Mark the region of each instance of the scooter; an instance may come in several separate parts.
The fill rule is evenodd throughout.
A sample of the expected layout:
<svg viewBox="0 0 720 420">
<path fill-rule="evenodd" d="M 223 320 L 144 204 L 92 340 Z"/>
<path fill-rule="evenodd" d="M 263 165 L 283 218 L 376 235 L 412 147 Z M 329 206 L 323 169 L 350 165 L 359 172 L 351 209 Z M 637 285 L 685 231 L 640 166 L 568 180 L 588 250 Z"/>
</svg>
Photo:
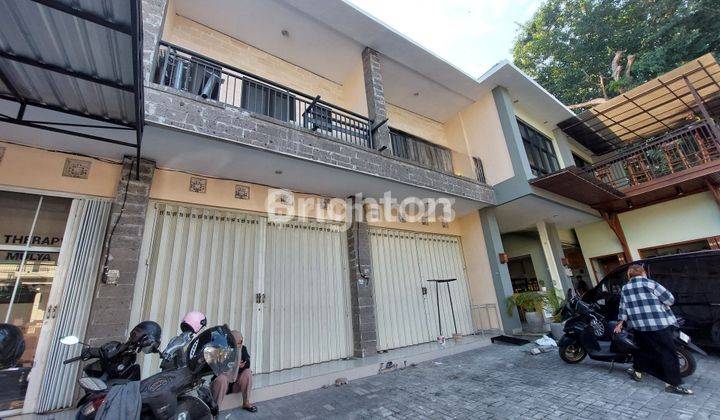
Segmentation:
<svg viewBox="0 0 720 420">
<path fill-rule="evenodd" d="M 560 312 L 562 320 L 565 321 L 564 334 L 558 343 L 560 359 L 571 364 L 579 363 L 587 356 L 594 360 L 615 363 L 632 363 L 632 348 L 636 347 L 630 334 L 619 337 L 612 335 L 617 321 L 608 322 L 599 312 L 595 305 L 584 302 L 569 289 L 566 295 L 566 301 Z M 687 334 L 678 330 L 674 331 L 681 376 L 686 377 L 694 373 L 697 363 L 691 351 L 706 355 L 706 353 L 695 345 Z"/>
<path fill-rule="evenodd" d="M 140 382 L 141 414 L 142 419 L 210 419 L 214 418 L 213 409 L 207 402 L 214 402 L 202 378 L 211 374 L 219 375 L 232 370 L 239 359 L 237 346 L 228 326 L 224 325 L 211 328 L 199 334 L 188 344 L 184 366 L 174 369 L 160 372 Z M 96 400 L 90 401 L 80 409 L 76 418 L 81 420 L 94 419 L 99 408 L 107 398 L 107 391 L 97 396 Z"/>
<path fill-rule="evenodd" d="M 126 342 L 110 341 L 98 347 L 93 347 L 81 342 L 76 336 L 68 336 L 61 338 L 61 344 L 73 346 L 79 343 L 83 345 L 80 355 L 66 360 L 62 363 L 67 364 L 82 361 L 95 360 L 83 368 L 84 375 L 78 381 L 85 394 L 78 400 L 77 407 L 90 407 L 96 410 L 102 402 L 98 397 L 104 394 L 110 387 L 130 381 L 139 381 L 141 377 L 141 371 L 137 362 L 137 354 L 142 351 L 146 353 L 157 352 L 160 342 L 161 328 L 158 324 L 151 321 L 143 321 L 131 330 L 130 336 Z"/>
</svg>

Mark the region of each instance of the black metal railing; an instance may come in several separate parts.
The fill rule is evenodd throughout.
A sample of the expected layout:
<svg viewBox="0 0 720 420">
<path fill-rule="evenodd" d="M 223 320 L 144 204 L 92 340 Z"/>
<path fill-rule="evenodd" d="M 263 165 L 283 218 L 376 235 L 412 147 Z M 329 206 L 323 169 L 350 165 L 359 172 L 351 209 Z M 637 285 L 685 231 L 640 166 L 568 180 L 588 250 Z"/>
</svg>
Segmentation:
<svg viewBox="0 0 720 420">
<path fill-rule="evenodd" d="M 373 148 L 371 129 L 372 123 L 368 118 L 324 101 L 318 96 L 313 97 L 306 94 L 172 44 L 161 41 L 157 60 L 154 81 L 159 84 L 251 111 L 337 138 L 342 141 L 367 148 Z"/>
<path fill-rule="evenodd" d="M 450 150 L 421 139 L 406 133 L 393 129 L 390 130 L 392 152 L 395 156 L 412 161 L 422 166 L 442 172 L 452 174 L 453 170 L 452 155 Z"/>
<path fill-rule="evenodd" d="M 672 174 L 715 161 L 720 160 L 720 139 L 716 139 L 710 126 L 707 121 L 701 121 L 667 133 L 657 138 L 623 152 L 614 157 L 584 168 L 581 171 L 616 189 L 627 189 Z"/>
</svg>

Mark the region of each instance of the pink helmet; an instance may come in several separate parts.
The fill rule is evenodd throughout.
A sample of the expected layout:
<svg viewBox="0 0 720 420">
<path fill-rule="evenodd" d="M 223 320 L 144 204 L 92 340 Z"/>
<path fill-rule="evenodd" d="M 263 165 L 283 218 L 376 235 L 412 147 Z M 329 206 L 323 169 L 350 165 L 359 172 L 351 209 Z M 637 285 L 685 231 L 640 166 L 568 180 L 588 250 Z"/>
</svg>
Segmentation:
<svg viewBox="0 0 720 420">
<path fill-rule="evenodd" d="M 181 331 L 186 332 L 192 332 L 196 334 L 204 327 L 207 325 L 207 321 L 205 315 L 198 311 L 193 311 L 186 314 L 182 321 L 180 325 Z"/>
</svg>

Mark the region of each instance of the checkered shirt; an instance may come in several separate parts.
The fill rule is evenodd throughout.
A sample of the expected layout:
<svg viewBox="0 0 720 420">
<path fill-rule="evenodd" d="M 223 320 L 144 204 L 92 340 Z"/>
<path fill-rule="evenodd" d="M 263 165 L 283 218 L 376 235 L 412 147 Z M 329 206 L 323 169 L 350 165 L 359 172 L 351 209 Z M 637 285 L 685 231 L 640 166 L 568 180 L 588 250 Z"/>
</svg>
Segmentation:
<svg viewBox="0 0 720 420">
<path fill-rule="evenodd" d="M 622 287 L 619 311 L 619 320 L 626 321 L 629 328 L 644 331 L 655 331 L 663 329 L 669 326 L 677 325 L 677 321 L 670 307 L 674 302 L 674 296 L 659 283 L 645 277 L 638 276 L 633 278 Z"/>
</svg>

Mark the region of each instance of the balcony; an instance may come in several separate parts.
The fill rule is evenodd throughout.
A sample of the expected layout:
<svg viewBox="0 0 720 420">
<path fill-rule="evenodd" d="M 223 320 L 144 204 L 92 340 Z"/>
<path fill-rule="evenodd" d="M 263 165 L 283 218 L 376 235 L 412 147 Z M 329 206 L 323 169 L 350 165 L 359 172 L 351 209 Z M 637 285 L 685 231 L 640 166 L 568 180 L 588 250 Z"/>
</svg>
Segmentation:
<svg viewBox="0 0 720 420">
<path fill-rule="evenodd" d="M 656 137 L 642 144 L 620 151 L 612 157 L 583 168 L 572 167 L 534 180 L 532 184 L 539 187 L 593 206 L 601 210 L 618 211 L 656 202 L 705 189 L 707 181 L 718 177 L 720 173 L 720 140 L 714 134 L 710 121 L 702 120 Z"/>
<path fill-rule="evenodd" d="M 324 101 L 318 96 L 314 97 L 287 87 L 169 43 L 161 42 L 159 49 L 154 78 L 155 83 L 227 105 L 244 109 L 248 111 L 311 130 L 357 146 L 372 148 L 371 121 L 366 117 Z"/>
<path fill-rule="evenodd" d="M 720 160 L 720 144 L 715 139 L 707 122 L 700 122 L 688 126 L 660 137 L 645 144 L 628 150 L 615 157 L 584 168 L 581 174 L 591 176 L 615 189 L 623 191 L 675 174 L 695 168 L 699 168 Z"/>
<path fill-rule="evenodd" d="M 196 173 L 263 184 L 272 179 L 273 184 L 300 191 L 340 197 L 362 192 L 370 197 L 379 197 L 391 189 L 401 195 L 427 196 L 428 191 L 457 197 L 460 210 L 495 202 L 493 192 L 480 175 L 481 167 L 468 156 L 418 139 L 395 139 L 395 146 L 383 151 L 374 148 L 372 122 L 368 118 L 312 96 L 166 42 L 161 41 L 145 91 L 146 116 L 148 141 L 144 142 L 144 155 L 162 165 Z M 197 141 L 216 140 L 212 148 L 200 147 Z"/>
</svg>

